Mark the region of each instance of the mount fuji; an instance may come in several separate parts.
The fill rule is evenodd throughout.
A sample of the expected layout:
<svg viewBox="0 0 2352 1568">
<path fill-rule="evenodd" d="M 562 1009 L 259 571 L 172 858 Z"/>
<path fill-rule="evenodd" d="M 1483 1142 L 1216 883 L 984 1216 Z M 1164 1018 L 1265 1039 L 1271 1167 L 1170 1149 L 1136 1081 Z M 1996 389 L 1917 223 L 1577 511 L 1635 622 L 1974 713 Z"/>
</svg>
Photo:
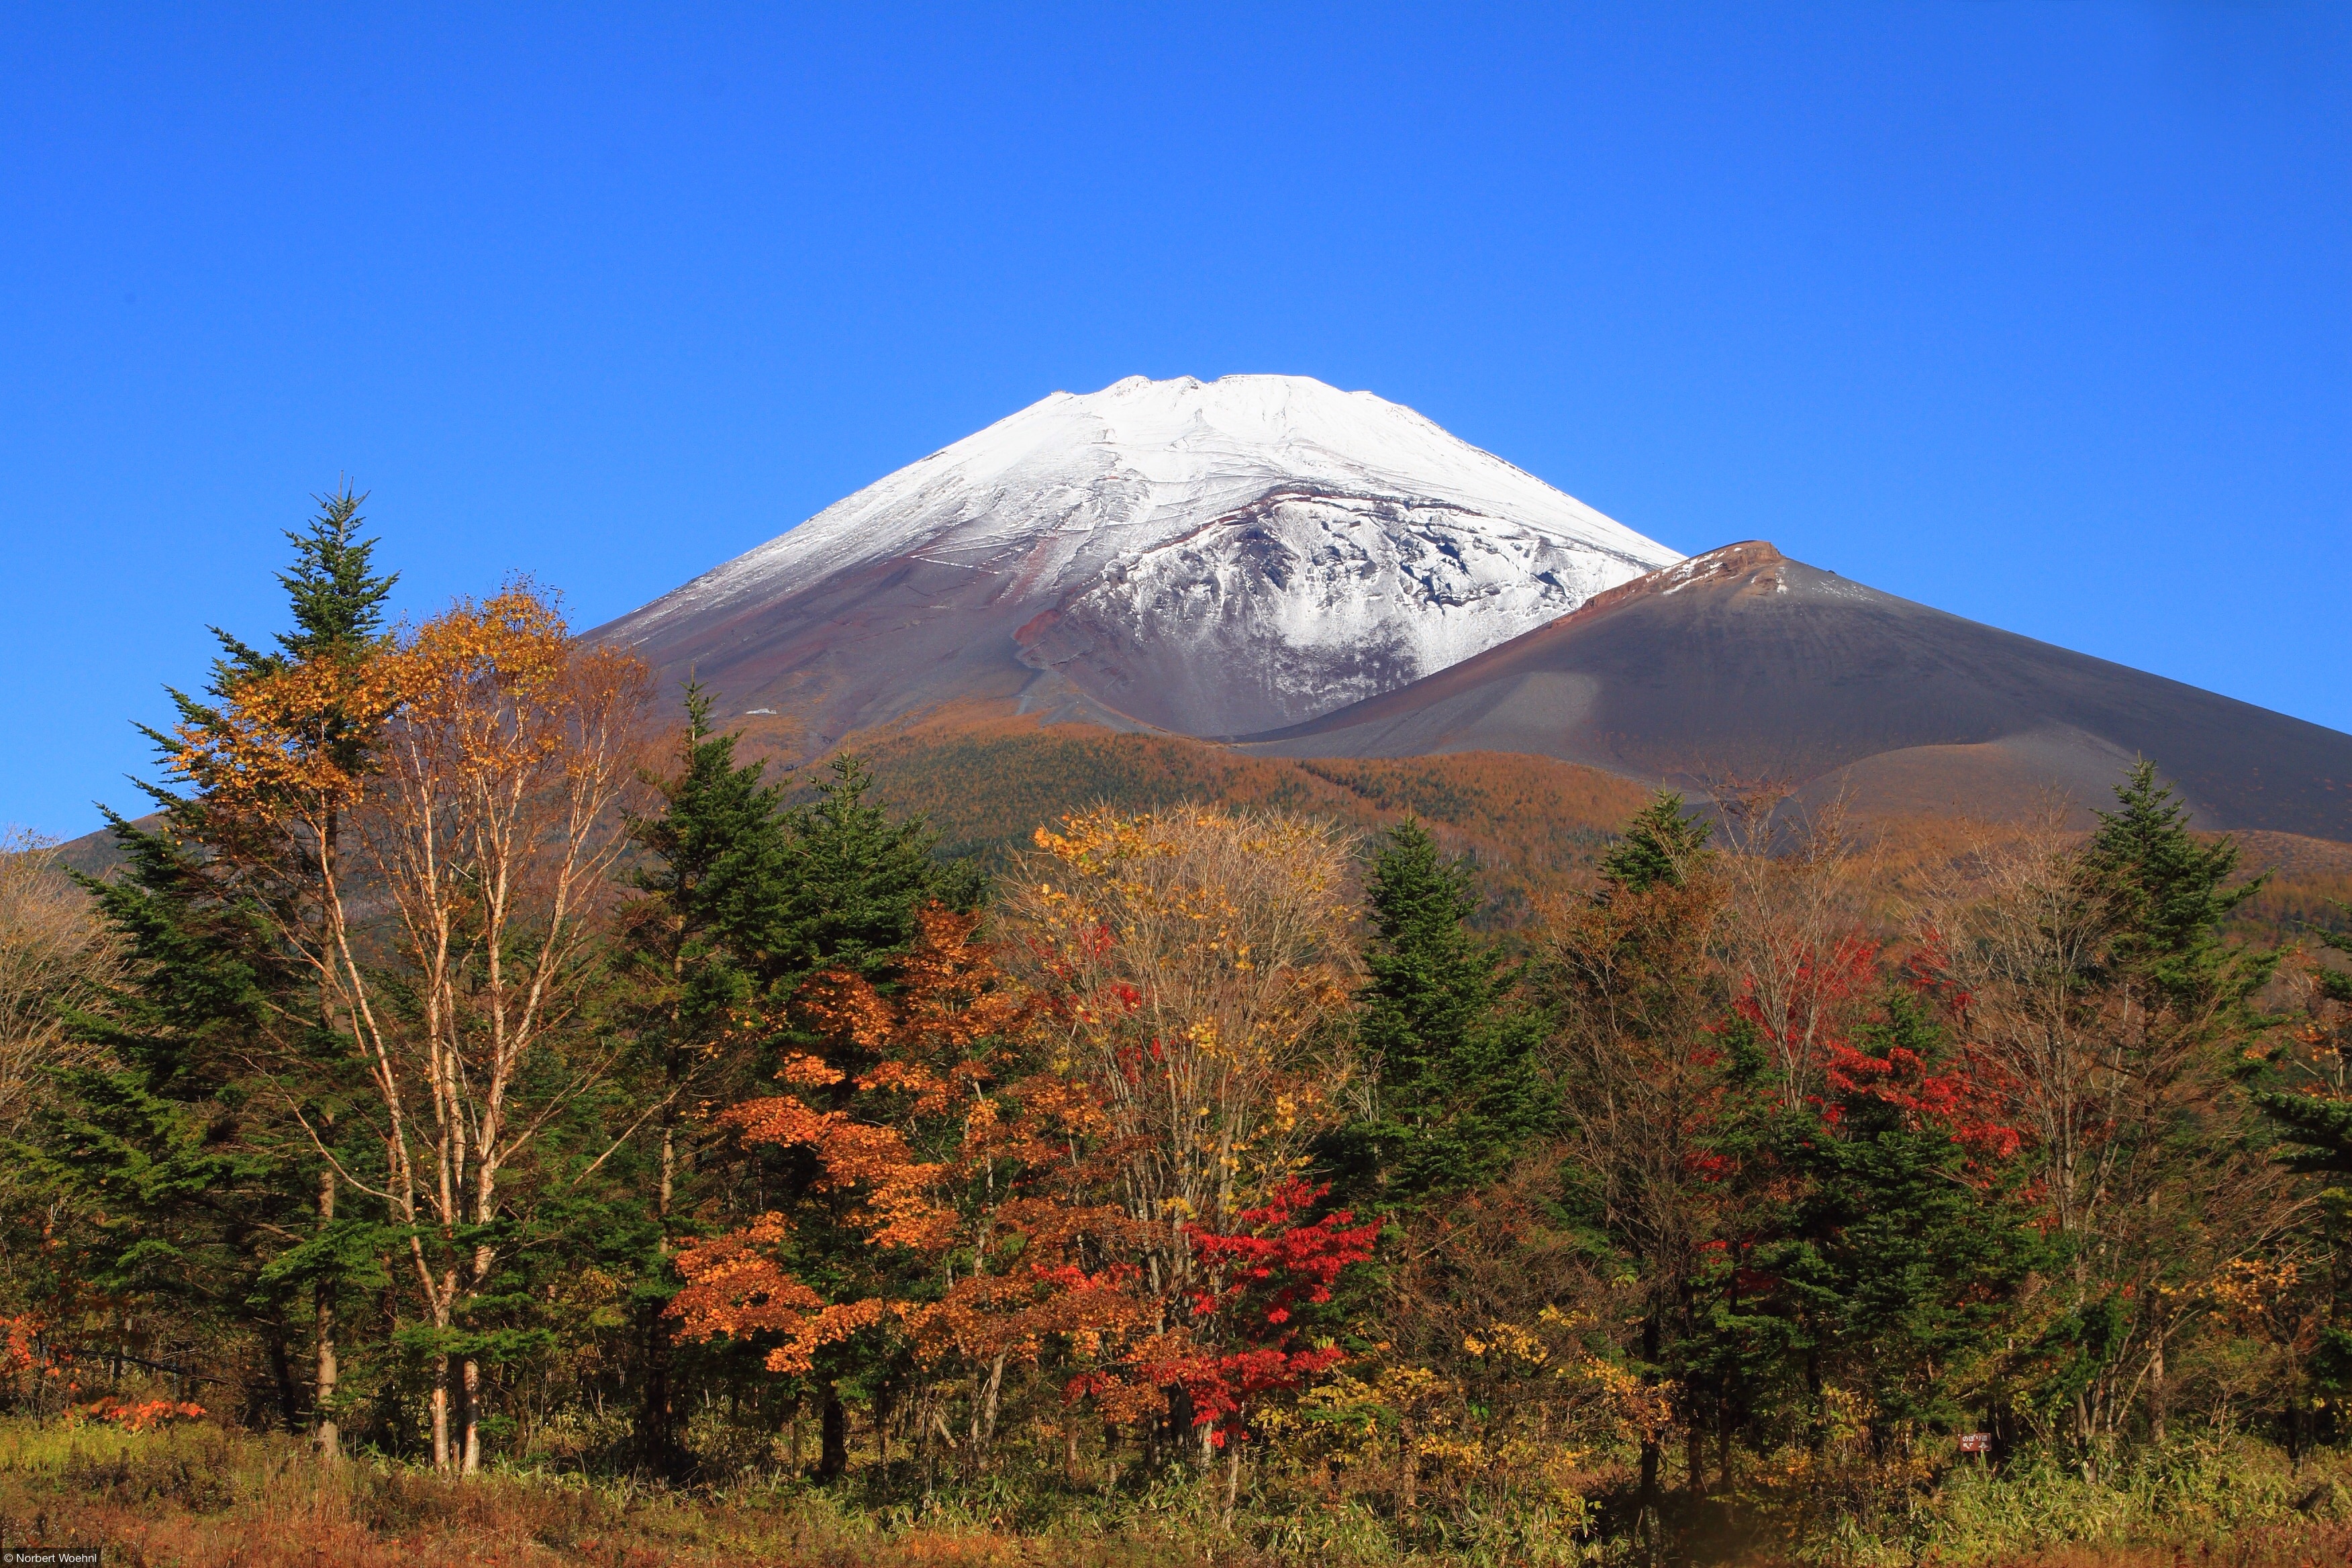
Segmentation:
<svg viewBox="0 0 2352 1568">
<path fill-rule="evenodd" d="M 633 646 L 669 679 L 694 673 L 730 715 L 772 710 L 796 720 L 800 749 L 814 752 L 852 731 L 959 702 L 1213 738 L 1277 730 L 1406 686 L 1572 612 L 1595 595 L 1682 557 L 1398 405 L 1303 377 L 1234 374 L 1212 382 L 1130 378 L 1085 396 L 1058 393 L 905 468 L 593 634 Z"/>
<path fill-rule="evenodd" d="M 635 647 L 667 680 L 698 678 L 730 722 L 787 757 L 814 757 L 854 732 L 929 715 L 950 725 L 1016 714 L 1234 743 L 1235 757 L 1389 760 L 1463 752 L 1543 757 L 1634 780 L 1706 787 L 1708 779 L 1768 779 L 1895 814 L 2024 816 L 2054 796 L 2094 805 L 2139 755 L 2156 760 L 2206 827 L 2266 830 L 2352 843 L 2352 736 L 1902 601 L 1749 542 L 1685 559 L 1396 404 L 1297 376 L 1236 375 L 1212 382 L 1130 378 L 1085 396 L 1057 393 L 872 485 L 591 636 Z"/>
</svg>

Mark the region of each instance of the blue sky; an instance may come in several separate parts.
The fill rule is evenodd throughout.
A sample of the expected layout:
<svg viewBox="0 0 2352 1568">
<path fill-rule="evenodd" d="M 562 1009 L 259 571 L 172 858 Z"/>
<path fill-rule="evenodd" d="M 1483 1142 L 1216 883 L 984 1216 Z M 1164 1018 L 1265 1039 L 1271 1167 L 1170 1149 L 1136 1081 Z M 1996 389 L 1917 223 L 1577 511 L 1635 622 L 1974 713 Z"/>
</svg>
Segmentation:
<svg viewBox="0 0 2352 1568">
<path fill-rule="evenodd" d="M 2352 6 L 1882 3 L 1842 5 L 839 7 L 141 8 L 9 6 L 0 19 L 0 820 L 76 835 L 146 756 L 128 721 L 163 716 L 162 683 L 200 678 L 209 622 L 257 637 L 281 623 L 272 574 L 311 493 L 353 475 L 415 611 L 526 568 L 564 589 L 583 626 L 621 613 L 893 468 L 1055 389 L 1091 390 L 1129 374 L 1305 374 L 1401 402 L 1680 550 L 1753 537 L 1891 592 L 2338 727 L 2352 730 Z"/>
</svg>

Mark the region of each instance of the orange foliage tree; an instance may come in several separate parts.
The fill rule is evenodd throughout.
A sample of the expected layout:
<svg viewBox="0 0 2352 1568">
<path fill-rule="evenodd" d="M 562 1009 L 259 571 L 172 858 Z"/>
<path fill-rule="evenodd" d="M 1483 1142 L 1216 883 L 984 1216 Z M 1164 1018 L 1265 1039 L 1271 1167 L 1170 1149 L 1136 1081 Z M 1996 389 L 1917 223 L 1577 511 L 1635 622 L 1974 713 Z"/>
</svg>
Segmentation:
<svg viewBox="0 0 2352 1568">
<path fill-rule="evenodd" d="M 669 1307 L 687 1338 L 760 1338 L 771 1343 L 765 1364 L 778 1373 L 825 1375 L 824 1352 L 871 1330 L 898 1334 L 920 1367 L 949 1373 L 916 1429 L 949 1436 L 944 1392 L 961 1391 L 968 1450 L 983 1454 L 993 1442 L 1008 1363 L 1091 1363 L 1117 1353 L 1141 1314 L 1124 1258 L 1129 1224 L 1122 1209 L 1090 1201 L 1108 1121 L 1093 1093 L 1062 1064 L 1039 1059 L 1040 1016 L 974 934 L 979 919 L 934 906 L 920 914 L 916 942 L 879 985 L 846 970 L 824 972 L 801 987 L 791 1010 L 814 1049 L 792 1048 L 776 1073 L 788 1090 L 732 1108 L 719 1119 L 745 1145 L 798 1160 L 794 1213 L 777 1212 L 683 1250 L 677 1264 L 688 1283 Z M 823 1471 L 838 1468 L 840 1435 L 829 1420 Z"/>
</svg>

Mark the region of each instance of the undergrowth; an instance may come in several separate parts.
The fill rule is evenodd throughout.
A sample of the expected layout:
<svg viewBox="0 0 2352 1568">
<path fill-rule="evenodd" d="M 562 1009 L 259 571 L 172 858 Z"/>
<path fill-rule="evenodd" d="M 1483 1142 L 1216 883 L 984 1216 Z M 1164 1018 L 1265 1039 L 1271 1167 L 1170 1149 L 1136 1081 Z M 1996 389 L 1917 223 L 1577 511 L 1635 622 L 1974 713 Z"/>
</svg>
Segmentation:
<svg viewBox="0 0 2352 1568">
<path fill-rule="evenodd" d="M 828 1489 L 785 1473 L 746 1471 L 728 1483 L 672 1489 L 629 1479 L 501 1469 L 464 1482 L 411 1467 L 365 1459 L 325 1468 L 299 1442 L 194 1426 L 132 1434 L 97 1425 L 0 1421 L 0 1545 L 104 1545 L 110 1567 L 291 1568 L 294 1564 L 645 1568 L 671 1564 L 790 1563 L 837 1568 L 1121 1568 L 1183 1564 L 1632 1564 L 1627 1547 L 1596 1545 L 1555 1520 L 1473 1514 L 1406 1542 L 1369 1508 L 1305 1496 L 1259 1497 L 1225 1527 L 1215 1482 L 1169 1475 L 1088 1492 L 1003 1474 L 922 1497 L 892 1496 L 883 1476 Z M 2238 1441 L 2182 1444 L 2099 1478 L 2034 1461 L 1993 1473 L 1962 1468 L 1880 1512 L 1867 1529 L 1851 1518 L 1801 1540 L 1759 1514 L 1744 1549 L 1671 1548 L 1657 1563 L 1868 1568 L 2338 1568 L 2352 1562 L 2352 1462 L 2335 1455 L 2294 1466 L 2266 1444 Z"/>
</svg>

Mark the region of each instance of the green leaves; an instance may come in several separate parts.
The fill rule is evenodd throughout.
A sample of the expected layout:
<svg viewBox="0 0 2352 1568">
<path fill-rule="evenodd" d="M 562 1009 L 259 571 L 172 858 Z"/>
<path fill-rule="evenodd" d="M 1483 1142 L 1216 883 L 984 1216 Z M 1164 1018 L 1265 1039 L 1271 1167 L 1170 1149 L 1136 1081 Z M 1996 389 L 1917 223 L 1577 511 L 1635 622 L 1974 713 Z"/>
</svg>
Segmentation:
<svg viewBox="0 0 2352 1568">
<path fill-rule="evenodd" d="M 1479 901 L 1467 862 L 1446 859 L 1423 825 L 1410 819 L 1389 832 L 1367 879 L 1367 914 L 1374 933 L 1364 958 L 1370 980 L 1360 994 L 1360 1044 L 1378 1077 L 1376 1110 L 1327 1139 L 1324 1151 L 1342 1201 L 1370 1215 L 1409 1212 L 1495 1180 L 1549 1120 L 1549 1101 L 1534 1061 L 1543 1029 L 1538 1017 L 1509 1004 L 1512 975 L 1499 952 L 1466 929 Z"/>
<path fill-rule="evenodd" d="M 1713 826 L 1696 813 L 1685 814 L 1680 793 L 1663 789 L 1628 824 L 1619 842 L 1604 856 L 1599 869 L 1604 881 L 1603 899 L 1612 889 L 1641 893 L 1661 885 L 1681 888 L 1690 869 L 1706 853 Z"/>
</svg>

